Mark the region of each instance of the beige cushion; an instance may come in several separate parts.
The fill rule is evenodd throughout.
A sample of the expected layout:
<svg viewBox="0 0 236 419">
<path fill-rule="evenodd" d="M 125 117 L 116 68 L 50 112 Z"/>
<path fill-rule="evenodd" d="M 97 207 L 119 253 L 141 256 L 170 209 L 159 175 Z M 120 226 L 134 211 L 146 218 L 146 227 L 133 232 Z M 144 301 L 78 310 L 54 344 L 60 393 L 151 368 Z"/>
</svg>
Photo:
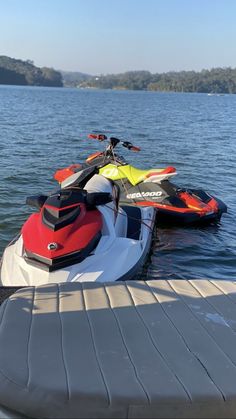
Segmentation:
<svg viewBox="0 0 236 419">
<path fill-rule="evenodd" d="M 0 310 L 0 405 L 32 418 L 88 418 L 197 417 L 236 417 L 236 285 L 232 283 L 232 292 L 221 291 L 218 285 L 205 281 L 153 281 L 148 283 L 147 282 L 111 283 L 110 284 L 82 283 L 55 284 L 21 289 L 4 302 Z"/>
</svg>

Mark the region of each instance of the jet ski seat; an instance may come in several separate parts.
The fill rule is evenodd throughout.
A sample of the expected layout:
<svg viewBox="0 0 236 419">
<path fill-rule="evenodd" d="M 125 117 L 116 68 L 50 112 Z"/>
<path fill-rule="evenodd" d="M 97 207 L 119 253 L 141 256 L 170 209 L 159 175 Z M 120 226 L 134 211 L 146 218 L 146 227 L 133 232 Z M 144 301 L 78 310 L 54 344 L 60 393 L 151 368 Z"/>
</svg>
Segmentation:
<svg viewBox="0 0 236 419">
<path fill-rule="evenodd" d="M 117 176 L 113 178 L 115 179 L 113 180 L 118 180 L 122 178 L 127 178 L 132 185 L 134 186 L 140 183 L 140 182 L 151 181 L 154 179 L 162 179 L 171 177 L 177 174 L 175 167 L 169 166 L 165 168 L 155 168 L 147 170 L 142 170 L 130 165 L 125 165 L 123 166 L 119 166 L 117 169 Z M 107 177 L 109 177 L 106 172 L 107 171 L 102 172 L 102 174 Z"/>
<path fill-rule="evenodd" d="M 113 199 L 112 200 L 111 207 L 115 209 L 119 208 L 118 207 L 120 195 L 120 189 L 118 185 L 111 180 L 108 179 L 101 175 L 94 175 L 86 184 L 84 188 L 85 189 L 90 193 L 98 193 L 100 192 L 109 193 Z"/>
<path fill-rule="evenodd" d="M 84 189 L 85 189 L 90 193 L 99 192 L 103 192 L 112 194 L 112 188 L 113 186 L 111 181 L 101 175 L 96 174 L 85 184 Z"/>
</svg>

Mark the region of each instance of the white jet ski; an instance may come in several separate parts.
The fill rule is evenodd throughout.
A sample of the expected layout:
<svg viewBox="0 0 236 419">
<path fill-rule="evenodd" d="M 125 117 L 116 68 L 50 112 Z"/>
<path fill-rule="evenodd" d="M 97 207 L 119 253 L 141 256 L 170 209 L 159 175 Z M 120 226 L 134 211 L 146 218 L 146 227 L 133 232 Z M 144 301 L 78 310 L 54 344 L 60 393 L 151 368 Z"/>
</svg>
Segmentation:
<svg viewBox="0 0 236 419">
<path fill-rule="evenodd" d="M 120 280 L 127 280 L 132 279 L 144 262 L 151 245 L 151 240 L 155 219 L 155 209 L 118 205 L 118 189 L 111 181 L 96 173 L 95 168 L 89 168 L 71 176 L 62 183 L 60 190 L 48 196 L 40 195 L 27 198 L 27 203 L 37 208 L 38 212 L 31 215 L 22 227 L 20 235 L 5 249 L 2 260 L 0 278 L 0 286 L 34 286 L 49 283 L 96 281 L 105 282 Z"/>
</svg>

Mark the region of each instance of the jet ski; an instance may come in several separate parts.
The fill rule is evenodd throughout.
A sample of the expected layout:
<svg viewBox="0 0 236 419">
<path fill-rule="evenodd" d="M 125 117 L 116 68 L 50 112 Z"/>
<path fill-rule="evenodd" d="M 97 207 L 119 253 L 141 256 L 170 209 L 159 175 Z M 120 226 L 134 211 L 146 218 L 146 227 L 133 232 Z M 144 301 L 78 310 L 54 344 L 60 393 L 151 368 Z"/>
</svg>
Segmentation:
<svg viewBox="0 0 236 419">
<path fill-rule="evenodd" d="M 119 206 L 119 189 L 113 182 L 98 174 L 96 167 L 89 167 L 74 174 L 61 183 L 61 188 L 48 196 L 40 195 L 27 198 L 27 203 L 37 208 L 37 212 L 33 213 L 24 224 L 18 237 L 5 249 L 2 260 L 0 278 L 0 285 L 7 286 L 33 286 L 49 283 L 97 281 L 104 282 L 132 279 L 144 262 L 150 248 L 153 228 L 155 221 L 155 208 L 140 208 L 133 206 Z"/>
<path fill-rule="evenodd" d="M 145 170 L 141 170 L 131 165 L 121 156 L 113 151 L 119 143 L 127 149 L 136 152 L 140 151 L 140 148 L 127 141 L 122 141 L 115 137 L 111 137 L 107 146 L 103 152 L 96 152 L 89 156 L 84 164 L 72 165 L 64 169 L 60 169 L 54 174 L 54 178 L 60 183 L 68 176 L 85 166 L 96 164 L 100 168 L 99 173 L 105 177 L 115 181 L 120 188 L 121 193 L 120 202 L 126 205 L 131 205 L 155 207 L 158 211 L 157 222 L 163 222 L 186 225 L 193 224 L 215 222 L 219 221 L 223 213 L 227 212 L 227 206 L 219 199 L 201 189 L 188 189 L 180 187 L 173 183 L 170 179 L 176 176 L 177 172 L 175 168 L 171 166 L 162 169 L 156 168 Z M 108 138 L 103 134 L 90 134 L 89 138 L 105 141 Z"/>
</svg>

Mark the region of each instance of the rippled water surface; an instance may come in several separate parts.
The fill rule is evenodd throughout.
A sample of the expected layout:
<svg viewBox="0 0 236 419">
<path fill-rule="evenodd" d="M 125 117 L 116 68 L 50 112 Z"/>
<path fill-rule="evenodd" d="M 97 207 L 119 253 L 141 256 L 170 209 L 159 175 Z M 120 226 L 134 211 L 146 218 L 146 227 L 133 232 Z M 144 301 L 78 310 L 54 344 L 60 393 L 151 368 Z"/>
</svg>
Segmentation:
<svg viewBox="0 0 236 419">
<path fill-rule="evenodd" d="M 182 186 L 202 187 L 224 201 L 228 206 L 228 211 L 219 224 L 198 228 L 181 228 L 166 226 L 158 227 L 146 271 L 147 279 L 190 278 L 207 278 L 236 279 L 236 152 L 236 95 L 210 96 L 203 94 L 163 94 L 148 92 L 102 91 L 67 89 L 0 86 L 0 193 L 0 253 L 17 232 L 31 211 L 25 204 L 26 196 L 34 193 L 47 192 L 54 188 L 53 174 L 56 169 L 82 160 L 90 153 L 100 148 L 98 143 L 86 139 L 88 133 L 93 130 L 103 130 L 131 141 L 142 148 L 142 153 L 133 154 L 123 149 L 122 154 L 134 164 L 142 168 L 169 165 L 175 166 L 179 172 L 174 182 Z"/>
</svg>

